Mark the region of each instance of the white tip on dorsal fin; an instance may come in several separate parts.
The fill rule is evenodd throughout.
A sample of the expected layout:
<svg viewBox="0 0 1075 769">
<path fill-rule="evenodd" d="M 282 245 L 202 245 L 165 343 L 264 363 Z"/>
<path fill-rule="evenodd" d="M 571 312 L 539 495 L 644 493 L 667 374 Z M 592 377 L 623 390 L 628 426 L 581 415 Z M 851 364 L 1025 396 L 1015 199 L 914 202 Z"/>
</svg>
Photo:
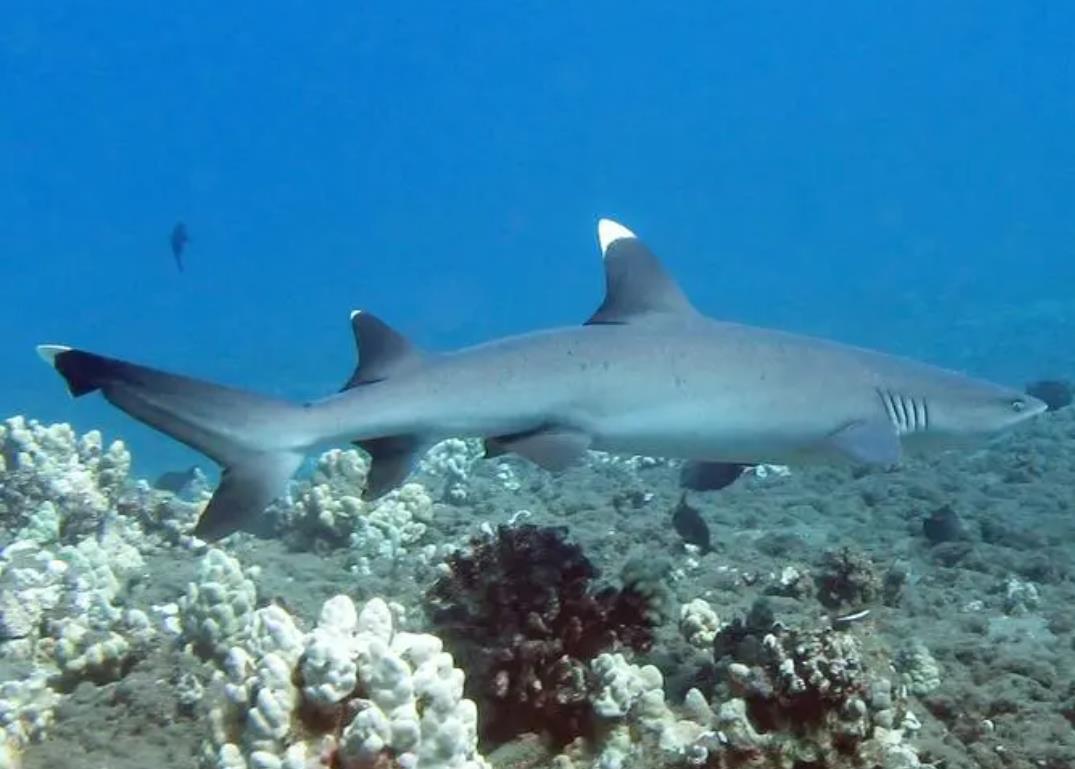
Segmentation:
<svg viewBox="0 0 1075 769">
<path fill-rule="evenodd" d="M 617 222 L 607 219 L 600 219 L 597 228 L 604 264 L 606 283 L 606 294 L 603 302 L 586 324 L 619 324 L 639 322 L 647 318 L 670 318 L 691 316 L 697 314 L 687 298 L 671 276 L 666 272 L 658 259 L 633 232 Z"/>
<path fill-rule="evenodd" d="M 599 242 L 603 256 L 607 255 L 608 249 L 615 241 L 630 238 L 638 238 L 633 232 L 621 224 L 610 219 L 604 218 L 600 218 L 597 225 Z"/>
<path fill-rule="evenodd" d="M 50 365 L 55 365 L 55 360 L 57 356 L 72 349 L 69 346 L 44 344 L 37 346 L 36 351 L 41 359 Z"/>
<path fill-rule="evenodd" d="M 356 317 L 360 315 L 362 311 L 357 309 L 353 310 L 352 310 L 349 317 L 352 322 L 354 321 Z"/>
</svg>

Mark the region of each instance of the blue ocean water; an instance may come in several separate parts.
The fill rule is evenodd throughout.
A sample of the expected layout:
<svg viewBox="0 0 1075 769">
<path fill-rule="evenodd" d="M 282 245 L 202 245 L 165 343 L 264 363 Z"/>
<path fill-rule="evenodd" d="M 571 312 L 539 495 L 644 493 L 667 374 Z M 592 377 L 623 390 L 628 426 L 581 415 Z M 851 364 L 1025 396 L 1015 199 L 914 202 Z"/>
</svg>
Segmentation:
<svg viewBox="0 0 1075 769">
<path fill-rule="evenodd" d="M 40 342 L 62 342 L 193 375 L 300 399 L 336 390 L 354 365 L 347 313 L 356 306 L 374 311 L 425 346 L 445 348 L 541 326 L 579 322 L 598 303 L 602 284 L 593 224 L 600 215 L 617 218 L 648 239 L 703 309 L 714 315 L 867 344 L 1010 382 L 1074 372 L 1075 202 L 1075 7 L 1059 3 L 613 3 L 210 3 L 10 3 L 0 24 L 0 276 L 4 345 L 3 410 L 126 438 L 144 473 L 186 462 L 190 455 L 95 399 L 74 403 L 32 350 Z M 167 235 L 179 219 L 192 234 L 183 275 L 173 265 Z"/>
</svg>

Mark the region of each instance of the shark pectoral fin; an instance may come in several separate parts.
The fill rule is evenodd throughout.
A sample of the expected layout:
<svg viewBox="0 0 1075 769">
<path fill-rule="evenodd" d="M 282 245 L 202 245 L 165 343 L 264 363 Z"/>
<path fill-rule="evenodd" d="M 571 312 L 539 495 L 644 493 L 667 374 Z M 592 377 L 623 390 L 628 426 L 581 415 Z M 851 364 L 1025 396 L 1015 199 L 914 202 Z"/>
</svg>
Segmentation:
<svg viewBox="0 0 1075 769">
<path fill-rule="evenodd" d="M 275 499 L 283 495 L 287 482 L 303 462 L 302 453 L 281 452 L 265 454 L 253 454 L 225 467 L 219 484 L 193 530 L 194 535 L 206 541 L 213 541 L 241 530 L 256 532 L 255 522 L 263 510 Z"/>
<path fill-rule="evenodd" d="M 852 422 L 829 436 L 828 441 L 832 447 L 854 461 L 866 464 L 891 466 L 899 463 L 901 456 L 901 443 L 894 427 L 888 420 L 877 419 Z"/>
<path fill-rule="evenodd" d="M 371 462 L 367 477 L 366 486 L 361 497 L 367 501 L 375 500 L 401 485 L 411 472 L 419 456 L 426 448 L 426 442 L 414 436 L 393 436 L 354 442 L 369 454 Z"/>
<path fill-rule="evenodd" d="M 585 454 L 591 443 L 591 437 L 579 431 L 561 428 L 544 428 L 537 430 L 485 439 L 486 457 L 499 456 L 509 452 L 517 454 L 545 469 L 554 472 L 562 471 L 579 460 Z"/>
<path fill-rule="evenodd" d="M 362 385 L 381 381 L 419 363 L 424 357 L 421 351 L 405 337 L 376 316 L 367 312 L 355 310 L 351 315 L 351 322 L 359 357 L 359 363 L 354 373 L 341 389 L 343 391 Z"/>
<path fill-rule="evenodd" d="M 698 314 L 678 284 L 666 271 L 660 261 L 633 232 L 617 223 L 607 219 L 601 219 L 598 224 L 598 234 L 604 260 L 606 283 L 606 295 L 602 304 L 585 324 L 623 324 L 637 321 L 646 317 L 692 316 Z"/>
<path fill-rule="evenodd" d="M 683 465 L 680 475 L 680 485 L 684 488 L 695 491 L 713 491 L 722 489 L 730 485 L 740 478 L 744 471 L 753 466 L 748 464 L 693 461 L 688 461 Z"/>
</svg>

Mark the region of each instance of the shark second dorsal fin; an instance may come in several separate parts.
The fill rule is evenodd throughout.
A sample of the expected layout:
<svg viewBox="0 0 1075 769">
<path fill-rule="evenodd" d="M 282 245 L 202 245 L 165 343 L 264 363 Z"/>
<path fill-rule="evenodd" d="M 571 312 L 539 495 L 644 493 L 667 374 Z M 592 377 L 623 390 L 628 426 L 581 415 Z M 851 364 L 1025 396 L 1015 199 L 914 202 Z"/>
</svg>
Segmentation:
<svg viewBox="0 0 1075 769">
<path fill-rule="evenodd" d="M 421 361 L 422 353 L 405 337 L 374 315 L 367 312 L 355 310 L 351 315 L 351 323 L 358 349 L 359 363 L 354 373 L 341 389 L 341 391 L 350 389 L 360 385 L 381 381 Z"/>
<path fill-rule="evenodd" d="M 631 323 L 649 317 L 694 316 L 697 312 L 675 280 L 666 272 L 660 261 L 633 232 L 612 220 L 600 219 L 598 225 L 598 235 L 604 261 L 606 281 L 606 294 L 603 303 L 589 319 L 586 325 Z"/>
</svg>

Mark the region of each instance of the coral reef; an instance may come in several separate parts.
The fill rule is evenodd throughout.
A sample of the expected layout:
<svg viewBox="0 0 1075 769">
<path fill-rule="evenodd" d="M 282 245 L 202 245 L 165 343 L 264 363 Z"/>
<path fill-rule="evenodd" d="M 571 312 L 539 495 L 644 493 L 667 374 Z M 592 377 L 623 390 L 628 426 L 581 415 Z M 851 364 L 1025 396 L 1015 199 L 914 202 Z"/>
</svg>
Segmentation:
<svg viewBox="0 0 1075 769">
<path fill-rule="evenodd" d="M 255 611 L 242 643 L 228 650 L 223 669 L 215 675 L 205 702 L 212 734 L 203 751 L 202 765 L 216 768 L 301 769 L 310 766 L 364 769 L 484 769 L 488 766 L 477 750 L 477 711 L 473 702 L 463 698 L 464 676 L 435 636 L 398 631 L 387 603 L 373 598 L 358 611 L 349 598 L 340 594 L 324 603 L 316 628 L 303 634 L 289 614 L 276 605 Z"/>
<path fill-rule="evenodd" d="M 114 530 L 100 539 L 91 538 L 52 551 L 31 540 L 18 540 L 0 551 L 0 658 L 6 662 L 32 664 L 34 673 L 22 680 L 0 681 L 0 724 L 15 746 L 44 737 L 59 693 L 69 690 L 82 681 L 105 682 L 119 679 L 157 634 L 148 616 L 139 609 L 123 607 L 131 584 L 140 577 L 144 561 L 137 550 Z"/>
<path fill-rule="evenodd" d="M 295 484 L 292 493 L 271 506 L 266 517 L 269 526 L 278 535 L 284 537 L 294 549 L 324 552 L 345 546 L 352 554 L 358 573 L 369 574 L 376 562 L 393 566 L 422 541 L 433 514 L 433 501 L 421 483 L 407 483 L 375 502 L 365 502 L 361 498 L 369 468 L 368 458 L 358 451 L 333 449 L 320 455 L 311 478 Z"/>
<path fill-rule="evenodd" d="M 682 605 L 680 612 L 679 628 L 684 638 L 690 645 L 700 649 L 707 649 L 712 647 L 716 634 L 720 628 L 719 617 L 708 602 L 699 598 Z"/>
<path fill-rule="evenodd" d="M 360 500 L 365 458 L 359 451 L 329 452 L 270 522 L 302 553 L 273 540 L 237 536 L 212 549 L 186 535 L 207 495 L 204 481 L 189 485 L 180 498 L 126 477 L 118 453 L 113 474 L 99 438 L 17 419 L 4 423 L 2 511 L 7 517 L 0 552 L 0 766 L 134 769 L 146 765 L 191 765 L 197 753 L 206 767 L 366 768 L 483 767 L 476 741 L 497 769 L 684 769 L 690 765 L 715 769 L 911 769 L 921 761 L 949 769 L 1063 767 L 1075 762 L 1075 691 L 1069 671 L 1075 633 L 1069 493 L 1075 462 L 1063 448 L 1075 438 L 1075 411 L 1063 409 L 1053 425 L 1002 446 L 938 465 L 914 463 L 888 474 L 806 469 L 763 486 L 752 476 L 706 504 L 718 550 L 703 559 L 684 554 L 662 511 L 678 499 L 673 464 L 597 457 L 590 469 L 554 482 L 516 458 L 476 463 L 474 442 L 445 443 L 419 468 L 421 482 L 371 505 Z M 434 581 L 425 603 L 437 627 L 426 628 L 414 608 Z M 595 563 L 620 580 L 620 589 L 601 587 Z M 572 545 L 547 523 L 570 523 Z M 476 530 L 488 533 L 455 551 Z M 677 566 L 665 580 L 664 556 Z"/>
<path fill-rule="evenodd" d="M 525 526 L 500 526 L 492 538 L 475 538 L 469 551 L 449 557 L 446 573 L 431 588 L 427 597 L 431 619 L 447 645 L 468 672 L 471 694 L 485 712 L 482 734 L 497 742 L 527 731 L 546 731 L 562 743 L 591 732 L 593 711 L 589 699 L 597 681 L 588 663 L 603 652 L 624 649 L 640 651 L 649 648 L 659 611 L 651 599 L 661 591 L 638 579 L 622 588 L 594 589 L 598 572 L 577 546 L 566 541 L 564 529 Z"/>
<path fill-rule="evenodd" d="M 728 763 L 781 766 L 856 766 L 867 756 L 884 766 L 892 766 L 898 754 L 903 766 L 917 766 L 917 758 L 902 738 L 918 728 L 918 723 L 881 673 L 888 666 L 882 659 L 871 661 L 854 635 L 829 628 L 790 628 L 776 622 L 765 600 L 757 602 L 745 619 L 736 619 L 719 632 L 714 642 L 714 656 L 721 679 L 721 692 L 730 696 L 717 707 L 716 724 L 724 738 Z"/>
<path fill-rule="evenodd" d="M 818 600 L 825 606 L 831 609 L 857 609 L 879 600 L 884 592 L 882 579 L 878 574 L 872 561 L 864 555 L 846 547 L 836 551 L 829 551 L 824 554 L 815 576 Z"/>
<path fill-rule="evenodd" d="M 938 663 L 924 643 L 918 640 L 913 640 L 898 653 L 894 661 L 894 667 L 900 673 L 901 683 L 907 687 L 909 692 L 915 695 L 921 696 L 929 694 L 938 688 L 941 684 L 941 669 Z"/>
<path fill-rule="evenodd" d="M 449 439 L 436 444 L 426 455 L 420 464 L 419 473 L 439 481 L 441 486 L 439 500 L 454 505 L 463 505 L 470 501 L 470 491 L 469 484 L 474 464 L 485 454 L 480 440 Z"/>
<path fill-rule="evenodd" d="M 257 593 L 252 574 L 245 574 L 239 561 L 222 550 L 212 547 L 201 559 L 197 579 L 188 584 L 187 592 L 178 602 L 183 636 L 196 652 L 204 656 L 225 652 L 233 639 L 246 628 L 255 609 Z"/>
<path fill-rule="evenodd" d="M 297 483 L 288 498 L 277 501 L 270 509 L 267 517 L 275 532 L 288 538 L 296 548 L 325 548 L 340 547 L 346 544 L 366 506 L 361 497 L 369 469 L 369 461 L 366 455 L 354 449 L 332 449 L 320 455 L 310 479 Z"/>
<path fill-rule="evenodd" d="M 6 524 L 0 531 L 0 544 L 21 540 L 32 540 L 40 543 L 75 542 L 86 535 L 93 535 L 114 508 L 126 485 L 131 458 L 122 441 L 116 441 L 105 448 L 98 430 L 78 436 L 68 424 L 43 425 L 36 421 L 14 416 L 0 425 L 0 473 L 4 477 L 0 489 L 0 517 Z"/>
</svg>

